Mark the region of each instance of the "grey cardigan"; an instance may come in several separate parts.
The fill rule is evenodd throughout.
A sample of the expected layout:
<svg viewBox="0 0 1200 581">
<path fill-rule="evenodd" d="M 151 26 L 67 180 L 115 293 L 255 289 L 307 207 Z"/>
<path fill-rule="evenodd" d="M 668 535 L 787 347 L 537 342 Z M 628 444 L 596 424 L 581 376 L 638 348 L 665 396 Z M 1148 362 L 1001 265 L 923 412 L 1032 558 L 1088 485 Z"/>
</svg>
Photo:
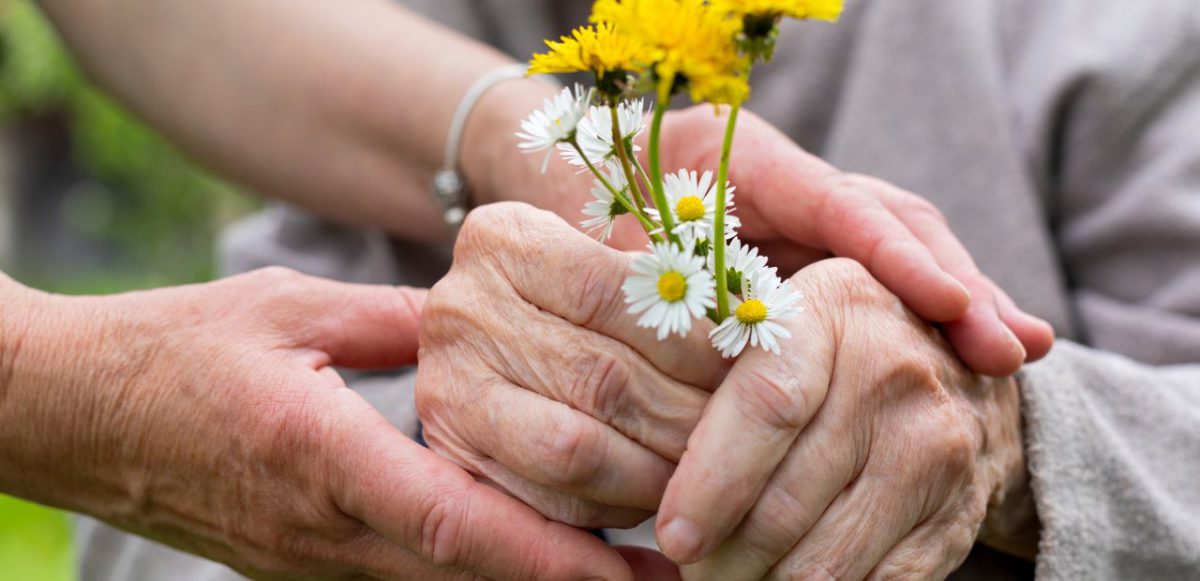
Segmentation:
<svg viewBox="0 0 1200 581">
<path fill-rule="evenodd" d="M 1200 579 L 1200 2 L 1192 0 L 851 0 L 840 24 L 788 24 L 776 61 L 759 78 L 749 107 L 840 168 L 878 176 L 927 197 L 941 209 L 982 268 L 1028 310 L 1052 322 L 1062 337 L 1047 360 L 1025 367 L 1022 384 L 1029 463 L 1043 532 L 1035 571 L 1041 579 Z M 445 270 L 444 249 L 415 249 L 373 232 L 345 230 L 287 208 L 275 208 L 238 226 L 226 237 L 223 251 L 228 272 L 284 263 L 312 273 L 361 282 L 429 284 Z M 525 59 L 546 38 L 583 22 L 591 2 L 535 0 L 418 0 L 409 3 L 452 26 Z M 79 528 L 84 579 L 215 579 L 233 576 L 226 570 L 89 522 Z M 369 398 L 406 430 L 415 427 L 410 384 L 376 380 L 361 385 Z M 1032 568 L 978 549 L 955 578 L 998 579 L 1029 577 Z"/>
</svg>

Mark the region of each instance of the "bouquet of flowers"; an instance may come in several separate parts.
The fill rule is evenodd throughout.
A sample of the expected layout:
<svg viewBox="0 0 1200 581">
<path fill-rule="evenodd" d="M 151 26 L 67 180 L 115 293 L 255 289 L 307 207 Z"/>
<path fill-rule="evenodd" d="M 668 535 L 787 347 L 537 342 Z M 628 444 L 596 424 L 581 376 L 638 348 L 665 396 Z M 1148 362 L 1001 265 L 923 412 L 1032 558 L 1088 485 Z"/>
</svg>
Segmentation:
<svg viewBox="0 0 1200 581">
<path fill-rule="evenodd" d="M 567 88 L 522 123 L 519 148 L 530 153 L 547 151 L 543 171 L 556 150 L 566 162 L 595 177 L 594 200 L 585 206 L 583 227 L 604 242 L 610 237 L 614 221 L 627 215 L 640 222 L 650 239 L 649 252 L 636 256 L 624 289 L 631 313 L 641 315 L 637 325 L 656 329 L 659 340 L 690 332 L 694 320 L 707 316 L 718 325 L 710 334 L 713 345 L 726 357 L 737 357 L 748 345 L 778 354 L 779 340 L 790 336 L 779 322 L 802 312 L 803 295 L 779 278 L 758 250 L 737 239 L 738 218 L 732 215 L 734 190 L 728 181 L 730 154 L 740 108 L 750 94 L 750 75 L 753 67 L 772 58 L 782 18 L 836 20 L 842 10 L 842 0 L 596 0 L 588 26 L 580 27 L 558 41 L 547 41 L 548 52 L 534 55 L 529 74 L 591 73 L 595 86 Z M 687 92 L 693 101 L 728 109 L 728 121 L 715 180 L 712 170 L 681 169 L 664 175 L 660 160 L 661 127 L 672 96 Z M 648 168 L 639 161 L 636 138 L 644 131 L 649 116 Z M 647 114 L 643 97 L 653 95 L 652 115 Z"/>
</svg>

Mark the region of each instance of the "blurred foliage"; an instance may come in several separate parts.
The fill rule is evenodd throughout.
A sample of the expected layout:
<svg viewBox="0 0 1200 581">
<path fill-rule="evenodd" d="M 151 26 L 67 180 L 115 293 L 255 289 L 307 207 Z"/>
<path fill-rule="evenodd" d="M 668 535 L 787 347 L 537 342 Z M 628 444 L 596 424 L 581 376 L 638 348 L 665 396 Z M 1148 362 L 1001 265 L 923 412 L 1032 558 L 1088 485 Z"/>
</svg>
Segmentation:
<svg viewBox="0 0 1200 581">
<path fill-rule="evenodd" d="M 204 172 L 158 135 L 87 82 L 40 10 L 27 0 L 10 0 L 0 7 L 0 122 L 10 126 L 24 119 L 62 116 L 70 132 L 75 162 L 97 180 L 71 196 L 63 218 L 83 235 L 114 244 L 130 262 L 123 270 L 139 280 L 129 286 L 143 286 L 148 279 L 160 284 L 206 280 L 213 275 L 213 236 L 219 227 L 252 208 L 253 203 L 226 184 Z M 32 278 L 58 276 L 54 274 L 31 273 Z M 89 286 L 85 283 L 70 282 L 67 286 Z"/>
<path fill-rule="evenodd" d="M 0 496 L 0 580 L 23 581 L 69 581 L 76 578 L 69 521 L 65 515 L 44 507 L 27 503 L 8 497 Z"/>
</svg>

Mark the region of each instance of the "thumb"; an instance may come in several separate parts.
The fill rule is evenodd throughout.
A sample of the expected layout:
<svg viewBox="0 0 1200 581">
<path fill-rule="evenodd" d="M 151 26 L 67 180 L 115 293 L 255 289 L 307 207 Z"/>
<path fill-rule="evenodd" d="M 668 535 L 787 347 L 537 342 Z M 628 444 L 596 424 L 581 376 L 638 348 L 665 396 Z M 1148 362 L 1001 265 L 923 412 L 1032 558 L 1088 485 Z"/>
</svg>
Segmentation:
<svg viewBox="0 0 1200 581">
<path fill-rule="evenodd" d="M 632 572 L 617 552 L 588 532 L 547 520 L 531 508 L 493 488 L 475 481 L 466 471 L 401 435 L 380 416 L 376 421 L 361 422 L 360 427 L 346 444 L 357 453 L 343 456 L 337 489 L 339 507 L 384 537 L 414 553 L 427 563 L 456 570 L 467 570 L 490 579 L 572 579 L 599 578 L 629 581 Z"/>
<path fill-rule="evenodd" d="M 305 346 L 328 354 L 332 365 L 361 369 L 376 369 L 397 367 L 414 364 L 417 360 L 420 317 L 428 290 L 403 287 L 346 284 L 330 282 L 315 290 L 312 300 L 316 303 L 310 312 L 314 314 Z"/>
</svg>

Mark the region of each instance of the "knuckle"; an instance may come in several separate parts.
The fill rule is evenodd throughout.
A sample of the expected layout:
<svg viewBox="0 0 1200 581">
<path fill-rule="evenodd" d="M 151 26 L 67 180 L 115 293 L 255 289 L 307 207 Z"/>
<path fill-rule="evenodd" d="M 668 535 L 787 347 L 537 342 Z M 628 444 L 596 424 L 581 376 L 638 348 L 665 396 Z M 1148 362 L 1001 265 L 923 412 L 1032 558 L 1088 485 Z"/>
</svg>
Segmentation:
<svg viewBox="0 0 1200 581">
<path fill-rule="evenodd" d="M 596 528 L 602 520 L 603 514 L 602 508 L 597 504 L 584 501 L 578 498 L 564 496 L 557 499 L 552 510 L 549 514 L 553 515 L 553 520 L 579 528 Z"/>
<path fill-rule="evenodd" d="M 248 277 L 255 278 L 262 282 L 272 283 L 282 285 L 297 282 L 303 280 L 305 276 L 297 271 L 283 266 L 268 266 L 251 272 Z"/>
<path fill-rule="evenodd" d="M 513 202 L 499 202 L 478 207 L 469 213 L 460 230 L 456 246 L 455 259 L 469 258 L 482 249 L 510 246 L 514 240 L 519 239 L 520 233 L 534 230 L 531 226 L 534 221 L 547 219 L 548 213 L 523 203 Z M 463 252 L 469 249 L 473 252 Z"/>
<path fill-rule="evenodd" d="M 974 547 L 986 508 L 978 511 L 969 507 L 960 518 L 951 525 L 950 529 L 946 534 L 946 553 L 948 558 L 957 560 L 961 563 Z"/>
<path fill-rule="evenodd" d="M 426 355 L 479 342 L 490 337 L 480 328 L 488 319 L 481 317 L 479 305 L 485 294 L 469 276 L 459 269 L 448 274 L 430 290 L 420 310 L 419 335 L 420 360 L 424 360 Z M 470 337 L 474 342 L 461 341 L 462 337 Z M 498 300 L 493 297 L 492 304 Z"/>
<path fill-rule="evenodd" d="M 906 192 L 902 192 L 900 205 L 900 210 L 907 216 L 924 221 L 929 221 L 942 224 L 947 224 L 945 216 L 935 205 L 924 198 L 915 194 Z"/>
<path fill-rule="evenodd" d="M 907 557 L 880 566 L 868 579 L 882 581 L 925 581 L 935 578 L 933 569 L 929 564 L 931 559 L 922 559 Z"/>
<path fill-rule="evenodd" d="M 934 366 L 916 351 L 910 351 L 904 355 L 892 358 L 886 362 L 882 381 L 876 383 L 875 389 L 883 390 L 887 393 L 912 394 L 932 396 L 936 401 L 945 398 L 946 390 L 939 374 Z"/>
<path fill-rule="evenodd" d="M 460 228 L 459 241 L 483 242 L 502 231 L 505 223 L 512 213 L 508 203 L 487 204 L 474 209 L 468 214 Z"/>
<path fill-rule="evenodd" d="M 547 435 L 546 452 L 542 460 L 537 462 L 543 483 L 550 486 L 569 489 L 581 487 L 593 481 L 603 470 L 603 459 L 600 451 L 601 439 L 597 424 L 583 420 L 574 414 L 569 414 L 560 419 Z"/>
<path fill-rule="evenodd" d="M 468 214 L 460 228 L 454 249 L 454 266 L 472 263 L 479 255 L 499 245 L 506 235 L 506 226 L 513 212 L 507 207 L 507 203 L 484 205 L 473 210 Z"/>
<path fill-rule="evenodd" d="M 969 474 L 973 472 L 978 448 L 977 437 L 971 421 L 966 421 L 955 412 L 943 414 L 940 431 L 941 436 L 936 442 L 934 453 L 941 458 L 943 463 L 952 474 Z"/>
<path fill-rule="evenodd" d="M 591 349 L 587 349 L 578 355 L 575 360 L 573 377 L 568 396 L 574 404 L 600 421 L 608 423 L 619 413 L 632 375 L 623 358 L 608 352 Z"/>
<path fill-rule="evenodd" d="M 753 549 L 762 554 L 775 556 L 795 544 L 801 531 L 806 530 L 813 519 L 810 509 L 790 490 L 785 487 L 770 499 L 770 507 L 747 521 L 746 542 Z"/>
<path fill-rule="evenodd" d="M 838 581 L 843 578 L 836 575 L 833 568 L 826 564 L 816 560 L 810 560 L 797 563 L 791 566 L 785 571 L 783 571 L 781 577 L 789 581 Z"/>
<path fill-rule="evenodd" d="M 869 288 L 879 285 L 864 265 L 855 260 L 846 258 L 833 258 L 820 261 L 810 267 L 819 280 L 846 289 L 858 290 L 864 288 Z"/>
<path fill-rule="evenodd" d="M 621 288 L 624 278 L 625 270 L 614 261 L 598 258 L 578 264 L 579 272 L 571 278 L 577 281 L 574 290 L 575 317 L 572 323 L 587 328 L 593 328 L 617 317 L 623 312 L 622 292 Z"/>
<path fill-rule="evenodd" d="M 465 554 L 464 536 L 470 533 L 467 527 L 467 518 L 469 507 L 469 491 L 465 488 L 433 495 L 434 500 L 420 517 L 420 551 L 425 560 L 436 566 L 451 566 L 459 562 Z"/>
<path fill-rule="evenodd" d="M 757 367 L 747 368 L 737 381 L 737 391 L 742 395 L 736 400 L 745 407 L 744 413 L 773 430 L 788 432 L 798 431 L 808 423 L 812 412 L 811 404 L 800 379 L 785 366 L 774 365 L 769 370 Z"/>
</svg>

